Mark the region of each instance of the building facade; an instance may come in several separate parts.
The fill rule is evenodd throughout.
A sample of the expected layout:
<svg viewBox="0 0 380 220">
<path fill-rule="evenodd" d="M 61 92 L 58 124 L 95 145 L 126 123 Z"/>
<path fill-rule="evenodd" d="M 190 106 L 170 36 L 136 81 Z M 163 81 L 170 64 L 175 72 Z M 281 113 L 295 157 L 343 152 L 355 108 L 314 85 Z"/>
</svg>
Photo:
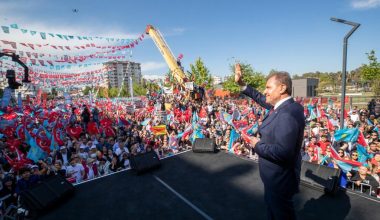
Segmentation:
<svg viewBox="0 0 380 220">
<path fill-rule="evenodd" d="M 307 78 L 305 79 L 300 79 L 292 80 L 292 96 L 295 97 L 312 97 L 317 96 L 317 90 L 319 82 L 319 79 L 315 78 Z"/>
<path fill-rule="evenodd" d="M 130 82 L 129 77 L 132 77 L 132 81 L 140 84 L 142 79 L 141 71 L 141 67 L 140 63 L 133 62 L 129 61 L 110 61 L 103 64 L 110 69 L 109 73 L 107 74 L 106 79 L 109 88 L 110 87 L 115 87 L 120 88 L 123 84 L 125 85 L 129 88 L 129 84 Z"/>
</svg>

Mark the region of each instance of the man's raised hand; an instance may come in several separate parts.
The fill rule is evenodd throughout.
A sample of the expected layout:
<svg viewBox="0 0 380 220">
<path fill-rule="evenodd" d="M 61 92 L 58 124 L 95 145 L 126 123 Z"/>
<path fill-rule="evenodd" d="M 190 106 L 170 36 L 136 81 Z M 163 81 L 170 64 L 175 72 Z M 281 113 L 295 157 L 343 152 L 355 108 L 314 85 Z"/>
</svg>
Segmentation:
<svg viewBox="0 0 380 220">
<path fill-rule="evenodd" d="M 236 63 L 235 66 L 235 81 L 239 86 L 243 86 L 245 85 L 243 81 L 242 80 L 242 76 L 241 67 L 239 63 Z"/>
</svg>

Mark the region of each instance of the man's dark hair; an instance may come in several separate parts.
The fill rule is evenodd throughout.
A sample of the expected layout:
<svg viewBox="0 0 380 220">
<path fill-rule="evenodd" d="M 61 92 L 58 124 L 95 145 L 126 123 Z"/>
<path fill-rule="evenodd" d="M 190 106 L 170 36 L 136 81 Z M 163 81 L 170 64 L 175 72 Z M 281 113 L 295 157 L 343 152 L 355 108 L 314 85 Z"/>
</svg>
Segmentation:
<svg viewBox="0 0 380 220">
<path fill-rule="evenodd" d="M 274 71 L 276 72 L 272 72 L 267 76 L 267 80 L 268 80 L 273 77 L 275 77 L 276 81 L 278 81 L 278 83 L 283 84 L 286 86 L 286 91 L 285 91 L 288 95 L 292 95 L 292 81 L 289 73 L 284 71 Z"/>
</svg>

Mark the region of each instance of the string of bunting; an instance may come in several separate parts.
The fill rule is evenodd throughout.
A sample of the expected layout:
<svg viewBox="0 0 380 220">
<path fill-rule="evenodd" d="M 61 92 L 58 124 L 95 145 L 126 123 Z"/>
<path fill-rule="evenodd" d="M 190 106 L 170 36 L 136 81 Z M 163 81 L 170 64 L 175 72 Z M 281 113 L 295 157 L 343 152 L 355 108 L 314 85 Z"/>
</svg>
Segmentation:
<svg viewBox="0 0 380 220">
<path fill-rule="evenodd" d="M 90 41 L 97 40 L 95 39 L 105 40 L 109 42 L 122 42 L 120 43 L 131 42 L 135 40 L 136 39 L 122 38 L 107 37 L 89 36 L 77 36 L 66 34 L 62 34 L 50 33 L 38 31 L 30 30 L 23 28 L 19 28 L 19 24 L 13 24 L 9 25 L 3 25 L 1 26 L 3 33 L 8 34 L 10 34 L 12 29 L 12 31 L 15 30 L 21 31 L 21 33 L 25 34 L 29 33 L 32 36 L 40 35 L 41 39 L 45 40 L 48 38 L 56 38 L 56 37 L 63 40 L 85 40 Z M 142 34 L 139 38 L 139 39 L 144 38 Z"/>
<path fill-rule="evenodd" d="M 46 44 L 37 44 L 21 42 L 21 43 L 16 42 L 7 40 L 0 40 L 4 45 L 9 45 L 14 49 L 18 49 L 17 45 L 20 45 L 24 47 L 30 48 L 33 50 L 40 48 L 48 48 L 52 48 L 56 50 L 61 49 L 59 50 L 66 51 L 73 51 L 74 49 L 78 50 L 91 49 L 111 49 L 115 50 L 118 49 L 120 50 L 125 49 L 132 48 L 136 45 L 138 45 L 139 41 L 142 41 L 144 37 L 144 34 L 141 34 L 138 41 L 137 39 L 131 40 L 129 44 L 123 45 L 112 45 L 105 46 L 97 45 L 93 43 L 89 43 L 84 45 L 79 45 L 75 46 L 71 45 L 53 45 L 48 43 Z"/>
<path fill-rule="evenodd" d="M 88 59 L 118 59 L 118 60 L 128 58 L 125 56 L 105 56 L 108 54 L 113 54 L 123 49 L 119 48 L 114 50 L 96 52 L 91 54 L 85 55 L 79 55 L 75 56 L 69 55 L 64 55 L 60 56 L 56 55 L 32 52 L 16 51 L 18 50 L 2 49 L 3 54 L 4 53 L 14 53 L 20 55 L 21 58 L 29 59 L 33 56 L 36 58 L 44 58 L 46 57 L 48 59 L 53 57 L 54 61 L 50 59 L 51 60 L 44 60 L 49 64 L 54 66 L 53 62 L 59 62 L 72 63 L 83 62 L 87 60 Z M 40 62 L 41 66 L 45 66 L 44 64 Z M 35 62 L 31 64 L 35 65 L 37 63 Z M 45 59 L 40 59 L 43 60 Z"/>
</svg>

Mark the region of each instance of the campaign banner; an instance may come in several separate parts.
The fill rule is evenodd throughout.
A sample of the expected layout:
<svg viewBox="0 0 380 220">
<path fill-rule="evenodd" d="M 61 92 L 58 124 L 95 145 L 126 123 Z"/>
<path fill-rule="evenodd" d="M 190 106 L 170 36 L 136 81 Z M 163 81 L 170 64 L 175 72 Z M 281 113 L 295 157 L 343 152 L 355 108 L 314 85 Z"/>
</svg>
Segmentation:
<svg viewBox="0 0 380 220">
<path fill-rule="evenodd" d="M 70 94 L 68 92 L 64 92 L 64 95 L 63 93 L 65 100 L 65 104 L 67 105 L 71 104 L 72 101 L 71 100 Z"/>
<path fill-rule="evenodd" d="M 18 92 L 18 97 L 17 102 L 18 100 L 18 105 L 19 109 L 22 109 L 22 101 L 21 92 Z"/>
<path fill-rule="evenodd" d="M 12 91 L 10 88 L 5 88 L 4 91 L 2 99 L 2 106 L 0 107 L 4 108 L 7 107 L 11 99 Z"/>
</svg>

